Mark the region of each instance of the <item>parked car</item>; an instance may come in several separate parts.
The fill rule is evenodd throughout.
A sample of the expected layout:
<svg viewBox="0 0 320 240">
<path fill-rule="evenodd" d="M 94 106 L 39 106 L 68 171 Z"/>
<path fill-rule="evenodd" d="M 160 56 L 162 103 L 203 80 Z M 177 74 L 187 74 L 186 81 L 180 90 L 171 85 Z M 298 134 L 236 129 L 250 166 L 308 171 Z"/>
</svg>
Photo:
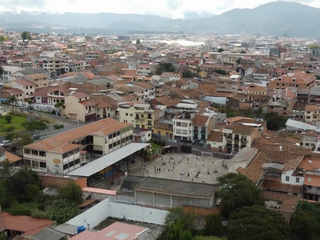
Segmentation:
<svg viewBox="0 0 320 240">
<path fill-rule="evenodd" d="M 10 140 L 4 140 L 0 142 L 0 147 L 5 147 L 10 145 Z"/>
</svg>

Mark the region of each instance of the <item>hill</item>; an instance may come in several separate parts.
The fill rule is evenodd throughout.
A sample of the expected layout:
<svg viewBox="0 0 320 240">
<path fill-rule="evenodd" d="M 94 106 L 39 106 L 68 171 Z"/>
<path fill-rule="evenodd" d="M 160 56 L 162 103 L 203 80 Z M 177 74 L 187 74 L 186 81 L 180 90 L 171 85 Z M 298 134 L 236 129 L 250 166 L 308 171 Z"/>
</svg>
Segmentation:
<svg viewBox="0 0 320 240">
<path fill-rule="evenodd" d="M 209 14 L 203 14 L 200 16 L 194 13 L 186 13 L 186 20 L 178 19 L 170 19 L 152 15 L 124 14 L 102 13 L 96 14 L 74 13 L 55 14 L 23 12 L 19 14 L 8 13 L 8 12 L 0 14 L 0 27 L 10 30 L 25 30 L 41 32 L 47 31 L 51 32 L 53 31 L 60 32 L 66 30 L 51 30 L 51 27 L 62 26 L 71 28 L 70 32 L 81 33 L 91 33 L 122 34 L 136 31 L 153 32 L 180 32 L 203 33 L 207 32 L 224 33 L 254 34 L 259 33 L 265 35 L 274 35 L 294 37 L 303 37 L 320 38 L 320 28 L 318 28 L 318 22 L 320 22 L 320 9 L 311 7 L 297 3 L 279 1 L 262 5 L 253 9 L 234 9 L 219 15 L 210 16 Z M 42 28 L 38 27 L 41 24 Z"/>
</svg>

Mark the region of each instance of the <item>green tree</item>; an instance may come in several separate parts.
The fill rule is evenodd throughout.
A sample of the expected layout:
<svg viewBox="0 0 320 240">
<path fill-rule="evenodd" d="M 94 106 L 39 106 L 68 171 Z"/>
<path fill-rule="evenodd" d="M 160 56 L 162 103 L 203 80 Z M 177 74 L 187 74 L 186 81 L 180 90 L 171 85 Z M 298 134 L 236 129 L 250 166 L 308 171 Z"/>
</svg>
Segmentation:
<svg viewBox="0 0 320 240">
<path fill-rule="evenodd" d="M 282 116 L 275 112 L 270 112 L 266 114 L 265 115 L 265 119 L 267 122 L 267 129 L 270 130 L 277 130 L 281 128 L 285 127 L 285 122 L 286 124 L 287 118 L 283 116 Z"/>
<path fill-rule="evenodd" d="M 41 119 L 39 120 L 32 120 L 25 122 L 21 124 L 26 130 L 33 134 L 38 133 L 40 131 L 46 130 L 49 126 L 46 124 L 49 122 Z"/>
<path fill-rule="evenodd" d="M 141 40 L 139 39 L 138 40 L 137 38 L 136 43 L 138 46 L 141 42 Z"/>
<path fill-rule="evenodd" d="M 196 77 L 199 75 L 196 73 L 192 72 L 188 70 L 183 70 L 182 73 L 182 77 L 185 78 L 191 78 Z"/>
<path fill-rule="evenodd" d="M 66 186 L 59 189 L 58 193 L 58 197 L 61 199 L 65 199 L 71 202 L 76 204 L 80 204 L 83 200 L 82 198 L 83 194 L 81 187 L 74 182 L 73 181 L 69 181 L 66 185 Z"/>
<path fill-rule="evenodd" d="M 220 53 L 224 51 L 224 49 L 223 48 L 219 48 L 218 51 L 219 53 L 220 51 Z"/>
<path fill-rule="evenodd" d="M 211 215 L 207 215 L 205 221 L 205 227 L 204 225 L 205 231 L 205 235 L 210 236 L 218 236 L 222 235 L 223 230 L 222 219 L 221 215 L 217 214 L 209 214 Z"/>
<path fill-rule="evenodd" d="M 270 210 L 263 206 L 254 206 L 250 207 L 246 207 L 242 208 L 239 212 L 234 212 L 232 213 L 228 222 L 228 240 L 288 240 L 289 238 L 289 228 L 288 224 L 282 214 L 276 211 Z"/>
<path fill-rule="evenodd" d="M 7 158 L 3 160 L 0 164 L 0 165 L 2 169 L 1 174 L 1 178 L 8 178 L 12 176 L 14 172 L 14 170 L 13 165 Z"/>
<path fill-rule="evenodd" d="M 0 180 L 0 206 L 4 206 L 5 203 L 7 199 L 8 191 L 7 187 L 4 180 Z"/>
<path fill-rule="evenodd" d="M 62 124 L 54 124 L 53 127 L 55 130 L 63 129 L 64 127 L 64 125 Z"/>
<path fill-rule="evenodd" d="M 237 211 L 246 206 L 263 205 L 263 197 L 260 189 L 253 183 L 249 179 L 242 175 L 234 173 L 228 173 L 218 178 L 218 180 L 220 187 L 217 193 L 222 199 L 222 200 L 226 202 L 226 206 L 223 213 L 227 218 L 232 212 Z"/>
<path fill-rule="evenodd" d="M 1 232 L 0 235 L 0 240 L 7 240 L 7 238 L 4 232 Z"/>
<path fill-rule="evenodd" d="M 319 225 L 312 215 L 300 209 L 297 209 L 292 215 L 290 221 L 291 233 L 295 236 L 302 240 L 313 240 L 320 239 L 320 234 Z"/>
<path fill-rule="evenodd" d="M 196 235 L 195 240 L 227 240 L 227 239 L 223 237 L 209 236 L 197 236 Z"/>
<path fill-rule="evenodd" d="M 8 124 L 10 124 L 12 120 L 12 116 L 11 115 L 7 115 L 6 114 L 5 119 Z"/>
<path fill-rule="evenodd" d="M 12 115 L 13 117 L 14 115 L 14 109 L 15 105 L 18 100 L 14 95 L 10 95 L 7 100 L 7 103 L 12 106 L 12 111 L 11 109 Z"/>
<path fill-rule="evenodd" d="M 166 216 L 165 220 L 164 227 L 167 231 L 166 232 L 168 239 L 170 239 L 174 240 L 179 239 L 179 237 L 183 232 L 187 230 L 190 231 L 194 228 L 194 224 L 195 218 L 194 214 L 190 213 L 186 213 L 183 208 L 179 207 L 175 207 L 177 208 L 171 208 Z"/>
<path fill-rule="evenodd" d="M 30 33 L 26 31 L 24 31 L 21 33 L 21 37 L 23 41 L 28 40 L 30 41 L 31 39 Z"/>
<path fill-rule="evenodd" d="M 227 72 L 223 69 L 219 69 L 221 68 L 217 69 L 214 69 L 213 72 L 223 75 L 227 75 Z"/>
<path fill-rule="evenodd" d="M 27 200 L 25 194 L 26 186 L 30 184 L 31 185 L 36 185 L 40 187 L 40 183 L 38 177 L 38 176 L 35 172 L 28 168 L 23 167 L 25 168 L 22 168 L 11 177 L 7 179 L 8 189 L 10 190 L 10 194 L 13 194 L 13 196 L 17 197 L 18 200 L 23 201 Z"/>
<path fill-rule="evenodd" d="M 156 73 L 157 75 L 161 75 L 164 72 L 174 72 L 176 71 L 173 65 L 171 64 L 173 63 L 159 63 L 158 68 L 157 66 Z"/>
<path fill-rule="evenodd" d="M 191 232 L 189 230 L 185 230 L 185 232 L 184 230 L 180 236 L 179 235 L 179 240 L 193 240 L 193 238 Z"/>
<path fill-rule="evenodd" d="M 34 201 L 42 199 L 43 195 L 43 193 L 38 185 L 32 184 L 27 184 L 25 188 L 24 189 L 25 195 L 25 199 L 28 201 Z"/>
<path fill-rule="evenodd" d="M 241 60 L 241 58 L 238 58 L 236 61 L 237 64 L 240 64 Z"/>
</svg>

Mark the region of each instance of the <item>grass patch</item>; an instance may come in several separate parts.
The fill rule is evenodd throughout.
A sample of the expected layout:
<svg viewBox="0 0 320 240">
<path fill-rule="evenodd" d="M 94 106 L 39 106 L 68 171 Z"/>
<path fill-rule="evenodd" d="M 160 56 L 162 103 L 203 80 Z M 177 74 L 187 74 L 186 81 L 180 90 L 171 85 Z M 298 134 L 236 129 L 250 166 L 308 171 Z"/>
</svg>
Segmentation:
<svg viewBox="0 0 320 240">
<path fill-rule="evenodd" d="M 157 149 L 161 149 L 161 146 L 153 142 L 150 143 L 150 144 L 152 148 L 152 149 L 157 150 Z"/>
<path fill-rule="evenodd" d="M 24 128 L 20 125 L 25 122 L 26 122 L 26 117 L 22 116 L 13 116 L 11 122 L 12 123 L 7 123 L 7 122 L 4 116 L 1 116 L 0 119 L 0 132 L 4 134 L 3 129 L 9 126 L 15 127 L 14 128 L 16 133 L 18 131 L 24 130 Z"/>
</svg>

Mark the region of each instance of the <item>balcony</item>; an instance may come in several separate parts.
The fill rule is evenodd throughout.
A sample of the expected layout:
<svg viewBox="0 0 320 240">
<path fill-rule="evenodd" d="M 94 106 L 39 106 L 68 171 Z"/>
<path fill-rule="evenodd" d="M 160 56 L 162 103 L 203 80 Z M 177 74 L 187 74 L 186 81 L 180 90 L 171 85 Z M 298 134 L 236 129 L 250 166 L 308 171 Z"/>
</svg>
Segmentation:
<svg viewBox="0 0 320 240">
<path fill-rule="evenodd" d="M 311 194 L 318 195 L 320 196 L 320 188 L 313 187 L 309 188 L 308 187 L 304 187 L 304 192 L 307 193 Z"/>
<path fill-rule="evenodd" d="M 137 121 L 141 121 L 142 122 L 146 120 L 144 119 L 146 118 L 142 117 L 137 118 L 136 116 L 135 120 Z"/>
</svg>

